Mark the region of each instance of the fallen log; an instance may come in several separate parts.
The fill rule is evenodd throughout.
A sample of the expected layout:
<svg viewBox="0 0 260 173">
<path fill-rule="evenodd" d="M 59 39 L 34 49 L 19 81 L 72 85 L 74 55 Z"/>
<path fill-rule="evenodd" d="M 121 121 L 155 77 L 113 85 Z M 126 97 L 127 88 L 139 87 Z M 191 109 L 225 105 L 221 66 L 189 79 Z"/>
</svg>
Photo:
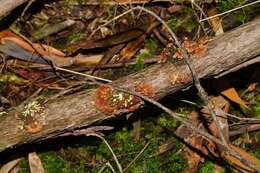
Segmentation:
<svg viewBox="0 0 260 173">
<path fill-rule="evenodd" d="M 131 104 L 131 108 L 119 106 L 117 111 L 109 109 L 109 107 L 104 107 L 97 96 L 102 87 L 98 89 L 92 89 L 64 97 L 62 99 L 50 101 L 40 106 L 41 108 L 34 112 L 33 119 L 36 127 L 37 131 L 29 130 L 23 127 L 26 117 L 26 108 L 22 107 L 5 115 L 0 116 L 0 152 L 10 148 L 16 147 L 26 143 L 34 142 L 62 134 L 71 130 L 92 125 L 93 123 L 109 119 L 118 115 L 118 113 L 126 113 L 137 109 L 142 106 L 141 101 L 137 99 L 136 105 Z M 208 43 L 206 54 L 200 58 L 192 57 L 191 61 L 194 65 L 196 71 L 201 79 L 219 75 L 226 72 L 237 70 L 239 69 L 235 67 L 243 67 L 249 62 L 255 63 L 260 62 L 260 17 L 234 30 L 215 38 Z M 170 63 L 164 64 L 157 64 L 142 71 L 122 78 L 113 82 L 112 85 L 119 86 L 124 89 L 143 92 L 156 100 L 160 99 L 167 95 L 178 91 L 192 84 L 191 74 L 188 68 L 185 64 L 177 65 Z M 103 90 L 110 91 L 108 87 L 103 86 Z"/>
<path fill-rule="evenodd" d="M 29 0 L 0 0 L 1 5 L 0 8 L 0 19 L 1 19 L 9 14 L 10 14 L 11 11 L 17 7 L 28 1 Z"/>
</svg>

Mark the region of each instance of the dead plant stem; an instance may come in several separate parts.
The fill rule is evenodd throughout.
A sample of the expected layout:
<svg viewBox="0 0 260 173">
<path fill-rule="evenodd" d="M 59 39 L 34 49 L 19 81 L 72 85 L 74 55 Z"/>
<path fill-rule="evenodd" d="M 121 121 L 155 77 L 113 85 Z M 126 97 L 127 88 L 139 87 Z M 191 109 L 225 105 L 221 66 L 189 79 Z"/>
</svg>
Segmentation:
<svg viewBox="0 0 260 173">
<path fill-rule="evenodd" d="M 147 142 L 145 146 L 143 148 L 136 156 L 127 166 L 128 167 L 124 168 L 123 172 L 127 172 L 130 167 L 136 162 L 141 155 L 146 149 L 149 145 L 150 143 L 151 142 Z"/>
<path fill-rule="evenodd" d="M 102 140 L 106 145 L 110 151 L 118 167 L 120 173 L 123 173 L 122 167 L 117 158 L 114 152 L 113 151 L 113 150 L 109 144 L 106 140 L 105 138 L 100 135 L 96 133 L 87 133 L 86 136 L 93 136 L 98 138 Z"/>
</svg>

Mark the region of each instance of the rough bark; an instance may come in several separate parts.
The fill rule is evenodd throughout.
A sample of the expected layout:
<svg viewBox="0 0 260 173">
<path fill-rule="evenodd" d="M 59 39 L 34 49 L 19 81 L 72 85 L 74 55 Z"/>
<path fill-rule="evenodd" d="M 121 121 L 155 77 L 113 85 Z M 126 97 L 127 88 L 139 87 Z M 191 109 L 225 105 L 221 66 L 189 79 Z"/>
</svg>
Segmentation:
<svg viewBox="0 0 260 173">
<path fill-rule="evenodd" d="M 0 0 L 0 19 L 6 16 L 14 9 L 27 1 L 29 0 Z"/>
<path fill-rule="evenodd" d="M 0 117 L 0 134 L 1 138 L 0 143 L 0 152 L 8 148 L 36 141 L 42 140 L 46 138 L 60 134 L 72 129 L 88 126 L 96 122 L 104 120 L 116 116 L 115 114 L 105 114 L 95 105 L 93 99 L 97 89 L 92 89 L 64 97 L 59 100 L 51 101 L 43 105 L 44 109 L 35 116 L 38 122 L 42 125 L 42 129 L 36 133 L 30 133 L 20 128 L 21 124 L 24 123 L 22 119 L 17 117 L 17 112 L 13 111 L 6 115 Z M 209 42 L 207 52 L 203 57 L 197 58 L 193 57 L 191 60 L 200 78 L 206 78 L 218 75 L 235 67 L 247 62 L 256 59 L 254 62 L 260 62 L 260 33 L 260 17 L 251 22 L 225 34 L 215 38 Z M 169 94 L 180 90 L 190 85 L 192 81 L 189 70 L 185 64 L 179 65 L 168 63 L 166 64 L 158 64 L 137 73 L 122 78 L 113 82 L 113 85 L 117 85 L 128 90 L 135 90 L 138 85 L 145 83 L 152 87 L 154 99 L 158 100 Z M 172 78 L 172 76 L 179 76 L 175 82 Z M 122 113 L 127 110 L 121 110 Z"/>
</svg>

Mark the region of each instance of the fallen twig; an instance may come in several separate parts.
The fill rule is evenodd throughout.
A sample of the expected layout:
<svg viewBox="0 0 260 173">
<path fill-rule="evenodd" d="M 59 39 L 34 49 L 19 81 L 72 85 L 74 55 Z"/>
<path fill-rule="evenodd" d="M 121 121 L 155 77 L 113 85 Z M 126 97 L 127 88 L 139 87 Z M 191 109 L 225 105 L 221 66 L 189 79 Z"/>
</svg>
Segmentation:
<svg viewBox="0 0 260 173">
<path fill-rule="evenodd" d="M 151 142 L 147 142 L 145 146 L 143 148 L 138 154 L 139 155 L 135 155 L 137 156 L 127 165 L 128 166 L 124 168 L 123 172 L 126 172 L 136 161 L 146 149 L 149 145 L 150 143 Z"/>
<path fill-rule="evenodd" d="M 120 172 L 121 173 L 123 173 L 122 167 L 119 162 L 114 152 L 113 151 L 113 150 L 109 144 L 105 139 L 106 138 L 104 138 L 100 135 L 96 133 L 87 133 L 86 136 L 93 136 L 97 137 L 103 141 L 106 145 L 112 154 L 115 161 L 117 165 Z"/>
</svg>

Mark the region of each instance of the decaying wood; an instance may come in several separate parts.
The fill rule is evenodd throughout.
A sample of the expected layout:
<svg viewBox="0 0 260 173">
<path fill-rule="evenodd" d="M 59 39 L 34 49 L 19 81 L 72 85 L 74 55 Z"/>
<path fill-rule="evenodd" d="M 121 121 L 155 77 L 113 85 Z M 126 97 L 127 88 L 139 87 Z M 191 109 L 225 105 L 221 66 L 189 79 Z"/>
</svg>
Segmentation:
<svg viewBox="0 0 260 173">
<path fill-rule="evenodd" d="M 59 100 L 50 101 L 42 106 L 42 110 L 35 117 L 40 125 L 42 126 L 40 131 L 36 133 L 30 133 L 20 127 L 24 123 L 22 119 L 17 117 L 17 112 L 14 111 L 0 117 L 0 134 L 1 138 L 0 143 L 0 151 L 23 144 L 41 140 L 64 133 L 67 131 L 82 127 L 88 126 L 96 122 L 97 122 L 117 116 L 114 115 L 102 113 L 98 107 L 93 103 L 94 96 L 97 90 L 96 89 L 92 89 L 83 92 L 67 96 Z M 251 22 L 232 31 L 215 38 L 208 43 L 208 48 L 207 52 L 203 57 L 197 58 L 193 57 L 191 60 L 200 78 L 206 78 L 217 75 L 237 66 L 247 62 L 257 57 L 260 53 L 260 17 Z M 154 97 L 153 98 L 157 100 L 169 94 L 180 90 L 188 86 L 192 83 L 192 78 L 189 70 L 185 64 L 177 65 L 169 63 L 165 64 L 158 64 L 144 70 L 135 74 L 130 75 L 115 81 L 113 84 L 128 90 L 136 90 L 137 86 L 141 84 L 147 84 L 152 87 Z"/>
<path fill-rule="evenodd" d="M 28 1 L 29 0 L 0 0 L 0 19 L 6 16 L 14 9 L 19 6 Z"/>
</svg>

